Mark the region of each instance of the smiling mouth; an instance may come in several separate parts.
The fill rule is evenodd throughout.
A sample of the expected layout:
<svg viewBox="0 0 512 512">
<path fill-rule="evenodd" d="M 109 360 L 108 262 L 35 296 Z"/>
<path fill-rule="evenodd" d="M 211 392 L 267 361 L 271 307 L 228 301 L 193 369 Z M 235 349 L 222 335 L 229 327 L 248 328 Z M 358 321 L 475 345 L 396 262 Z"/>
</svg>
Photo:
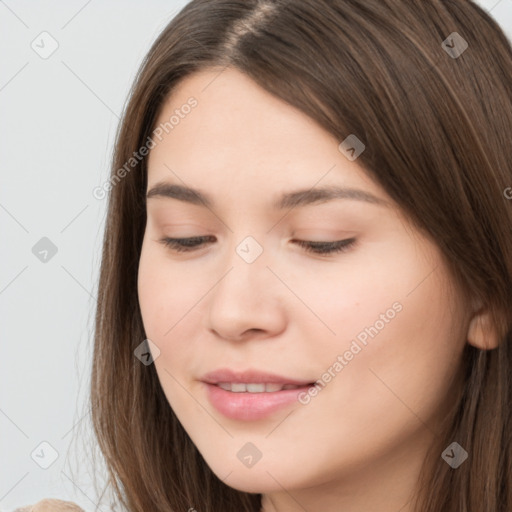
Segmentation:
<svg viewBox="0 0 512 512">
<path fill-rule="evenodd" d="M 269 393 L 306 387 L 303 385 L 268 383 L 237 383 L 221 382 L 216 384 L 221 389 L 235 393 Z M 305 385 L 310 387 L 313 383 Z"/>
<path fill-rule="evenodd" d="M 239 421 L 253 421 L 262 420 L 284 408 L 298 404 L 299 396 L 304 393 L 308 393 L 314 383 L 259 382 L 231 382 L 219 381 L 217 382 L 203 382 L 208 399 L 213 407 L 227 418 Z"/>
</svg>

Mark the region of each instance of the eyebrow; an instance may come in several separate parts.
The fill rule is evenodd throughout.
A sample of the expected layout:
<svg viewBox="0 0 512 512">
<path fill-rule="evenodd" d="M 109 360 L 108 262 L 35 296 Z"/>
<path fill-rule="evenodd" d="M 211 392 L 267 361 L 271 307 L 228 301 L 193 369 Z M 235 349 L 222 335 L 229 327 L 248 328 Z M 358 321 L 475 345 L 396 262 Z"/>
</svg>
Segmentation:
<svg viewBox="0 0 512 512">
<path fill-rule="evenodd" d="M 303 189 L 283 193 L 275 202 L 271 204 L 272 208 L 279 210 L 323 203 L 337 199 L 348 199 L 361 201 L 382 206 L 389 206 L 389 202 L 370 193 L 359 189 L 334 186 L 327 186 L 321 188 Z M 210 208 L 214 208 L 214 201 L 209 195 L 202 191 L 187 186 L 168 183 L 169 182 L 159 182 L 151 188 L 147 194 L 146 198 L 170 198 L 196 205 L 200 205 Z"/>
</svg>

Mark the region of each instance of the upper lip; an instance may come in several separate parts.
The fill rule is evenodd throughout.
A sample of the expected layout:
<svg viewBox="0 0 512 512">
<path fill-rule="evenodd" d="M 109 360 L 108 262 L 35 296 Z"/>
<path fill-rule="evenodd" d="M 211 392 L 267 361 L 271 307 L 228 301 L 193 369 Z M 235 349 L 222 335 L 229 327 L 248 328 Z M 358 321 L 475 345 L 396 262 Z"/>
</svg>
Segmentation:
<svg viewBox="0 0 512 512">
<path fill-rule="evenodd" d="M 311 381 L 290 378 L 271 373 L 254 370 L 237 371 L 229 369 L 217 369 L 204 375 L 200 380 L 209 384 L 228 383 L 271 383 L 287 385 L 288 384 L 300 386 L 311 384 Z"/>
</svg>

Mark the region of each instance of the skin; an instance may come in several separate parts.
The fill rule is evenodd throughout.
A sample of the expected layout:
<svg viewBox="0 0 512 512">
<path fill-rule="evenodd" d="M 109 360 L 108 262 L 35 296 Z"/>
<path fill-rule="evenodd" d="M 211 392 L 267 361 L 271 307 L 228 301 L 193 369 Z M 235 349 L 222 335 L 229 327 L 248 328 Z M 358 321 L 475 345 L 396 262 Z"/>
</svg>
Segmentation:
<svg viewBox="0 0 512 512">
<path fill-rule="evenodd" d="M 193 95 L 199 104 L 152 149 L 148 160 L 148 191 L 159 181 L 191 186 L 209 194 L 215 202 L 212 209 L 163 196 L 147 199 L 147 221 L 138 275 L 138 294 L 146 335 L 161 351 L 154 364 L 170 406 L 214 473 L 228 485 L 247 492 L 263 494 L 262 511 L 292 512 L 305 510 L 407 512 L 426 450 L 435 438 L 439 420 L 451 404 L 464 343 L 484 344 L 486 312 L 471 306 L 455 288 L 439 248 L 412 226 L 385 192 L 356 161 L 350 161 L 337 149 L 340 142 L 301 112 L 264 91 L 242 73 L 228 68 L 219 74 L 218 70 L 203 71 L 185 78 L 164 105 L 157 124 L 164 122 Z M 396 302 L 403 307 L 306 406 L 297 402 L 259 421 L 239 421 L 226 418 L 210 404 L 200 377 L 217 368 L 255 369 L 311 381 L 319 379 L 348 348 L 359 333 L 373 324 Z M 384 206 L 351 199 L 338 199 L 283 211 L 271 210 L 270 203 L 283 192 L 332 184 L 360 189 L 388 202 Z M 293 240 L 336 241 L 356 236 L 356 244 L 345 252 L 324 256 L 308 252 Z M 211 235 L 215 241 L 187 254 L 176 252 L 158 241 L 165 237 L 189 237 Z M 264 252 L 250 265 L 235 250 L 246 236 L 255 237 Z M 263 456 L 251 469 L 243 465 L 236 454 L 247 442 L 254 443 Z"/>
</svg>

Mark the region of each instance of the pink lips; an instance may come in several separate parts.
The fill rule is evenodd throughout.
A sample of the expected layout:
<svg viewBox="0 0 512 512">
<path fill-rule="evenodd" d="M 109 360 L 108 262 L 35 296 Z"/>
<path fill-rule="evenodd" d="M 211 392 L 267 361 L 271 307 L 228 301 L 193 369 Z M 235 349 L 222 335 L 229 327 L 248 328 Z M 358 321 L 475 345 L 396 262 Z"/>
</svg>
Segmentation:
<svg viewBox="0 0 512 512">
<path fill-rule="evenodd" d="M 312 385 L 312 381 L 293 379 L 265 372 L 261 372 L 252 370 L 240 372 L 225 369 L 221 369 L 206 374 L 200 379 L 205 385 L 208 398 L 213 406 L 222 414 L 231 419 L 249 421 L 253 421 L 267 417 L 276 411 L 298 401 L 298 395 L 306 390 Z M 297 388 L 270 392 L 236 392 L 225 390 L 217 385 L 222 383 L 238 384 L 245 383 L 260 383 L 298 386 Z"/>
<path fill-rule="evenodd" d="M 217 384 L 221 382 L 240 383 L 270 383 L 298 385 L 300 386 L 310 384 L 311 381 L 292 379 L 274 374 L 260 371 L 250 370 L 239 372 L 228 369 L 219 369 L 206 374 L 199 380 L 212 384 Z"/>
</svg>

